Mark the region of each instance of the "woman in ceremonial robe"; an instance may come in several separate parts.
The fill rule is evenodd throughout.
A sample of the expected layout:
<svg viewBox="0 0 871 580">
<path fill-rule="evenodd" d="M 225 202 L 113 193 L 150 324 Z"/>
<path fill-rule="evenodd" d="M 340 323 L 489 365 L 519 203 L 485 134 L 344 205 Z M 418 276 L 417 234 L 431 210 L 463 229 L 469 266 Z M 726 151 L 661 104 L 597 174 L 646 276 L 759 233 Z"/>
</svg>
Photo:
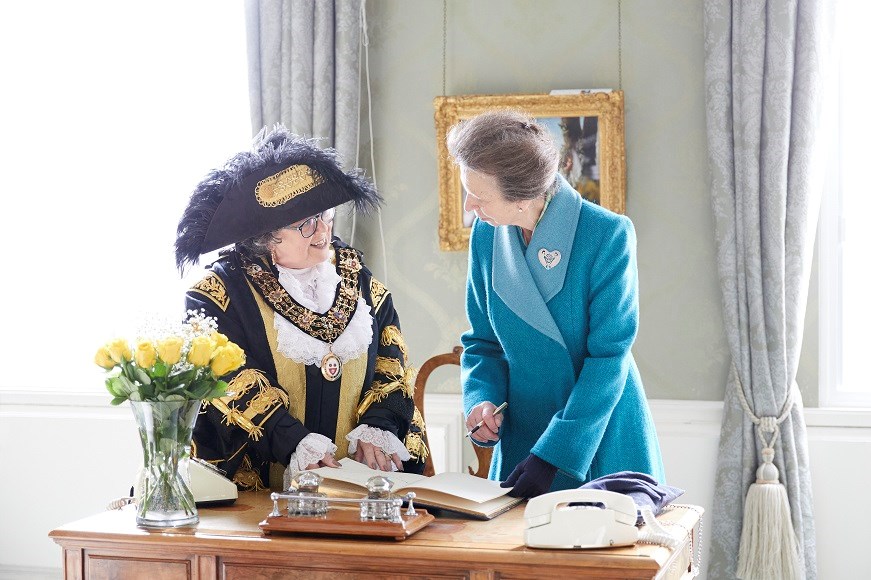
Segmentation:
<svg viewBox="0 0 871 580">
<path fill-rule="evenodd" d="M 630 220 L 583 199 L 558 173 L 559 154 L 547 130 L 525 115 L 509 111 L 487 112 L 451 128 L 447 148 L 458 165 L 466 194 L 465 209 L 476 213 L 470 242 L 466 305 L 470 328 L 461 338 L 464 349 L 461 359 L 464 408 L 468 428 L 483 420 L 484 425 L 472 437 L 476 445 L 495 446 L 489 476 L 513 487 L 510 495 L 530 497 L 553 490 L 576 487 L 597 477 L 621 471 L 643 472 L 664 483 L 664 471 L 654 425 L 631 349 L 638 329 L 638 287 L 634 229 Z M 492 412 L 503 401 L 509 404 L 501 415 Z"/>
<path fill-rule="evenodd" d="M 408 354 L 390 292 L 364 266 L 361 253 L 331 234 L 336 205 L 353 202 L 357 210 L 366 211 L 377 206 L 381 198 L 359 172 L 343 172 L 333 150 L 318 149 L 312 141 L 289 134 L 282 126 L 259 133 L 251 151 L 240 152 L 198 184 L 179 223 L 175 256 L 180 270 L 198 261 L 200 254 L 227 247 L 186 295 L 187 310 L 201 310 L 218 320 L 218 330 L 246 351 L 246 365 L 230 376 L 227 396 L 206 403 L 194 431 L 194 454 L 226 472 L 243 489 L 282 488 L 297 471 L 324 466 L 338 467 L 337 459 L 350 456 L 377 469 L 422 472 L 427 453 L 422 417 L 413 405 L 413 370 L 408 364 Z"/>
</svg>

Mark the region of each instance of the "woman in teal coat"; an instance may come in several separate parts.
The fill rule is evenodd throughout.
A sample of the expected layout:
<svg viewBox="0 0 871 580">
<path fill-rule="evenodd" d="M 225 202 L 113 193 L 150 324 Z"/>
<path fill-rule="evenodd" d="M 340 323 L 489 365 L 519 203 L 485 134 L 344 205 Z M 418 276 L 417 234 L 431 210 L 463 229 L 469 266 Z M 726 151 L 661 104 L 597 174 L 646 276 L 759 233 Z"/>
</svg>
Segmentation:
<svg viewBox="0 0 871 580">
<path fill-rule="evenodd" d="M 469 429 L 483 420 L 483 426 L 472 436 L 476 445 L 495 446 L 489 477 L 512 487 L 511 495 L 528 498 L 553 490 L 576 487 L 594 478 L 621 471 L 643 472 L 664 483 L 664 472 L 655 429 L 636 364 L 631 353 L 638 327 L 638 287 L 634 229 L 629 219 L 584 200 L 557 172 L 559 154 L 547 130 L 519 112 L 488 112 L 454 126 L 448 136 L 448 149 L 460 168 L 465 195 L 465 210 L 476 213 L 470 244 L 466 307 L 471 328 L 463 335 L 462 376 L 464 408 Z M 502 414 L 493 414 L 497 404 L 509 403 Z"/>
</svg>

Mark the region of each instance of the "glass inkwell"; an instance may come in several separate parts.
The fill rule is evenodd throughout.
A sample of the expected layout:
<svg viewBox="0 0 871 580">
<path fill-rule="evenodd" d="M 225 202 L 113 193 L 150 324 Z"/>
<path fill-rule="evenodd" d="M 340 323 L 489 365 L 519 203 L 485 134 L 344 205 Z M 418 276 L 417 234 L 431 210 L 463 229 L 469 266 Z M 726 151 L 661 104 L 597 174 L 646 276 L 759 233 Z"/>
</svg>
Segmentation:
<svg viewBox="0 0 871 580">
<path fill-rule="evenodd" d="M 394 484 L 389 478 L 382 476 L 373 476 L 367 480 L 367 497 L 361 500 L 360 509 L 360 516 L 361 520 L 373 520 L 400 521 L 399 507 L 401 506 L 401 500 L 395 502 L 391 492 Z"/>
<path fill-rule="evenodd" d="M 274 509 L 260 526 L 265 533 L 280 532 L 295 532 L 382 536 L 403 539 L 414 533 L 434 520 L 433 516 L 423 511 L 419 512 L 414 508 L 413 501 L 417 495 L 412 491 L 400 496 L 391 493 L 395 483 L 383 476 L 374 476 L 367 480 L 367 496 L 358 498 L 330 497 L 318 490 L 323 477 L 311 472 L 302 472 L 293 480 L 296 484 L 283 493 L 270 493 Z M 335 509 L 328 511 L 328 504 L 359 506 L 359 510 Z M 279 508 L 279 500 L 287 501 L 286 515 Z M 404 501 L 408 503 L 403 515 L 401 509 Z"/>
<path fill-rule="evenodd" d="M 300 473 L 297 477 L 297 492 L 292 499 L 288 499 L 288 516 L 322 516 L 326 515 L 328 508 L 328 503 L 325 499 L 327 495 L 318 491 L 322 478 L 319 474 L 308 471 Z"/>
</svg>

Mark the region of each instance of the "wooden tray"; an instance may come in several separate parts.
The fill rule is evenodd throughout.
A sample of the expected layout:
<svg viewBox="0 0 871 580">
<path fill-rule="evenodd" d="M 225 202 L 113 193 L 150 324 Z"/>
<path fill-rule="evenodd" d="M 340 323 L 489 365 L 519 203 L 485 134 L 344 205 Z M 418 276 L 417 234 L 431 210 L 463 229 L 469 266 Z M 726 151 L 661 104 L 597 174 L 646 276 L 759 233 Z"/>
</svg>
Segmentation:
<svg viewBox="0 0 871 580">
<path fill-rule="evenodd" d="M 373 521 L 360 521 L 360 509 L 339 509 L 331 508 L 326 516 L 314 517 L 269 516 L 258 525 L 265 534 L 279 533 L 322 534 L 361 536 L 388 537 L 399 541 L 404 540 L 436 519 L 424 509 L 416 509 L 417 515 L 413 517 L 401 515 L 401 522 Z"/>
</svg>

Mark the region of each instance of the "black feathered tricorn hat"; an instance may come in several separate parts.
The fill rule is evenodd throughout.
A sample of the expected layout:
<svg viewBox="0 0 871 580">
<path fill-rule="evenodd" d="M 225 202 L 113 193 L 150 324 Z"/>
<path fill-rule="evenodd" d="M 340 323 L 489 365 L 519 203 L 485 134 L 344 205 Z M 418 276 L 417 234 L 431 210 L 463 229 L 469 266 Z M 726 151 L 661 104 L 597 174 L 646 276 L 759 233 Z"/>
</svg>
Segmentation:
<svg viewBox="0 0 871 580">
<path fill-rule="evenodd" d="M 381 199 L 371 183 L 364 178 L 358 169 L 347 173 L 341 169 L 335 150 L 318 148 L 313 140 L 291 134 L 280 124 L 271 130 L 263 129 L 255 138 L 251 150 L 239 153 L 230 158 L 221 169 L 212 170 L 195 188 L 178 225 L 175 246 L 177 267 L 183 271 L 186 265 L 197 263 L 201 254 L 278 229 L 344 203 L 353 201 L 357 211 L 367 212 L 377 207 Z"/>
</svg>

